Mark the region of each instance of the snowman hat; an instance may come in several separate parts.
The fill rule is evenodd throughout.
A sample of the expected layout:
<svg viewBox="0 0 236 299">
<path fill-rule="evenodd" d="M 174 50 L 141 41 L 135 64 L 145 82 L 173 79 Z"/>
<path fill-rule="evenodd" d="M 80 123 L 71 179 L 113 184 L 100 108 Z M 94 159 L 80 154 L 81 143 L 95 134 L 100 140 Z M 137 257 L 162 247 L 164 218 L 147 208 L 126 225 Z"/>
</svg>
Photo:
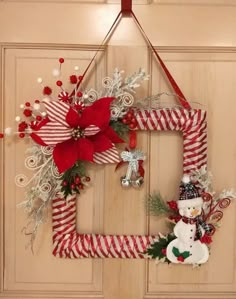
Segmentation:
<svg viewBox="0 0 236 299">
<path fill-rule="evenodd" d="M 177 202 L 178 208 L 180 209 L 188 207 L 193 207 L 198 206 L 203 204 L 203 200 L 200 195 L 199 192 L 198 188 L 192 183 L 189 175 L 184 175 L 181 182 L 180 187 L 180 192 L 179 199 Z"/>
</svg>

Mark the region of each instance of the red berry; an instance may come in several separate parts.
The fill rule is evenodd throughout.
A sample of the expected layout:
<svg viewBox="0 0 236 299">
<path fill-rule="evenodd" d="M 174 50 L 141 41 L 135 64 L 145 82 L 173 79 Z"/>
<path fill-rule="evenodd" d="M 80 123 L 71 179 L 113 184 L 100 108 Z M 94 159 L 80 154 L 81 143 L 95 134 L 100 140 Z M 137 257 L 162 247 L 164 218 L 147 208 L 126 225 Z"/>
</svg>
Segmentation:
<svg viewBox="0 0 236 299">
<path fill-rule="evenodd" d="M 0 133 L 0 138 L 4 138 L 4 134 L 2 133 Z"/>
<path fill-rule="evenodd" d="M 77 186 L 81 181 L 80 177 L 76 177 L 74 181 Z"/>
<path fill-rule="evenodd" d="M 84 96 L 83 95 L 83 94 L 80 90 L 78 93 L 77 91 L 77 96 L 80 97 Z"/>
<path fill-rule="evenodd" d="M 60 87 L 61 86 L 63 85 L 62 81 L 58 80 L 57 82 L 56 80 L 56 85 Z"/>
<path fill-rule="evenodd" d="M 26 102 L 25 105 L 26 107 L 30 107 L 31 106 L 30 102 Z"/>
<path fill-rule="evenodd" d="M 162 254 L 165 255 L 166 255 L 166 253 L 167 249 L 165 248 L 164 247 L 161 251 Z"/>
<path fill-rule="evenodd" d="M 64 63 L 64 58 L 59 58 L 59 61 L 61 64 Z"/>
<path fill-rule="evenodd" d="M 72 75 L 71 74 L 70 79 L 71 84 L 76 84 L 77 82 L 77 76 L 76 75 Z"/>
<path fill-rule="evenodd" d="M 182 256 L 178 256 L 177 259 L 178 261 L 183 262 L 184 262 L 184 257 Z"/>
<path fill-rule="evenodd" d="M 128 120 L 125 118 L 123 118 L 122 121 L 123 124 L 128 124 Z"/>
<path fill-rule="evenodd" d="M 26 117 L 30 117 L 32 115 L 32 111 L 29 109 L 25 109 L 23 112 L 23 113 Z"/>
<path fill-rule="evenodd" d="M 24 138 L 25 136 L 25 134 L 24 133 L 20 133 L 19 136 L 20 138 Z"/>
<path fill-rule="evenodd" d="M 71 184 L 70 188 L 71 186 L 71 189 L 75 189 L 76 185 L 75 187 L 75 184 Z"/>
<path fill-rule="evenodd" d="M 83 80 L 83 76 L 82 75 L 78 77 L 79 81 L 82 81 Z"/>
<path fill-rule="evenodd" d="M 36 120 L 39 121 L 43 120 L 42 119 L 42 116 L 38 115 L 37 117 L 36 115 Z"/>
<path fill-rule="evenodd" d="M 78 188 L 79 186 L 79 189 L 83 190 L 81 189 L 84 189 L 84 185 L 83 184 L 79 184 Z"/>
<path fill-rule="evenodd" d="M 64 185 L 62 186 L 67 186 L 68 184 L 68 182 L 64 180 L 62 184 Z"/>
<path fill-rule="evenodd" d="M 91 178 L 87 176 L 86 178 L 86 182 L 90 182 L 91 180 Z"/>
<path fill-rule="evenodd" d="M 43 90 L 43 94 L 46 95 L 51 95 L 52 91 L 52 90 L 49 86 L 45 86 Z"/>
</svg>

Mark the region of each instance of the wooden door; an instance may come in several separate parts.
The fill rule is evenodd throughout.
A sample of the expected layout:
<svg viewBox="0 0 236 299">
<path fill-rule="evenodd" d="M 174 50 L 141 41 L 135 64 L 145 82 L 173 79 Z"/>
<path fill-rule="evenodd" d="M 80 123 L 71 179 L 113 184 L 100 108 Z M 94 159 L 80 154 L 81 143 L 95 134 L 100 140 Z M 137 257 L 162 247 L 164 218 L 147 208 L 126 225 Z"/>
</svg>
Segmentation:
<svg viewBox="0 0 236 299">
<path fill-rule="evenodd" d="M 236 298 L 235 257 L 235 203 L 226 211 L 219 231 L 215 236 L 209 262 L 198 269 L 193 269 L 189 266 L 156 264 L 155 261 L 115 259 L 56 259 L 52 254 L 50 210 L 48 220 L 39 231 L 34 247 L 34 254 L 26 247 L 28 240 L 22 231 L 27 219 L 22 210 L 15 207 L 24 199 L 24 192 L 14 185 L 15 174 L 25 172 L 24 161 L 27 142 L 11 139 L 1 143 L 0 240 L 0 298 L 21 299 L 77 298 L 104 299 L 178 298 L 231 299 Z M 224 188 L 236 187 L 236 173 L 235 169 L 236 141 L 235 135 L 236 53 L 235 22 L 236 8 L 234 0 L 168 0 L 134 1 L 133 9 L 150 39 L 157 48 L 187 98 L 199 107 L 208 110 L 208 165 L 214 176 L 214 187 L 217 192 Z M 26 1 L 2 0 L 0 4 L 1 100 L 1 128 L 15 126 L 15 116 L 20 112 L 19 105 L 40 95 L 42 88 L 36 82 L 39 76 L 50 85 L 53 81 L 51 70 L 56 66 L 58 57 L 64 57 L 63 76 L 67 77 L 75 65 L 85 69 L 121 8 L 118 1 L 42 0 L 30 0 Z M 163 219 L 147 217 L 144 206 L 144 199 L 151 191 L 160 191 L 165 199 L 177 199 L 178 184 L 182 174 L 182 137 L 175 133 L 139 132 L 137 145 L 147 154 L 145 184 L 141 189 L 122 189 L 119 180 L 125 169 L 114 172 L 114 165 L 101 166 L 91 165 L 88 171 L 92 180 L 91 185 L 79 199 L 77 221 L 78 231 L 88 233 L 123 234 L 155 234 L 159 231 L 165 233 L 166 227 Z M 140 67 L 145 68 L 152 78 L 139 89 L 136 100 L 153 94 L 171 92 L 157 63 L 148 50 L 132 19 L 124 18 L 116 30 L 107 48 L 103 48 L 84 83 L 99 90 L 103 76 L 112 75 L 115 67 L 125 70 L 125 75 L 130 75 Z M 165 96 L 164 102 L 174 101 L 171 97 Z"/>
</svg>

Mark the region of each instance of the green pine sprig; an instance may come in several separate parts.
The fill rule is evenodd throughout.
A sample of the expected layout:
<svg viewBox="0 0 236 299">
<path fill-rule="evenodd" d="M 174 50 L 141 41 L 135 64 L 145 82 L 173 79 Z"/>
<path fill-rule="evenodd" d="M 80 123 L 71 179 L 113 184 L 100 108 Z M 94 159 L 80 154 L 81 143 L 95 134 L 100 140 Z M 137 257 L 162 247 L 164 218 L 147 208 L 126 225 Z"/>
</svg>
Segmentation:
<svg viewBox="0 0 236 299">
<path fill-rule="evenodd" d="M 110 125 L 113 129 L 119 136 L 121 138 L 125 140 L 126 142 L 127 140 L 128 134 L 129 130 L 130 130 L 128 125 L 124 124 L 120 121 L 119 120 L 115 121 L 116 120 L 111 120 L 110 123 Z"/>
<path fill-rule="evenodd" d="M 84 188 L 83 183 L 80 179 L 85 177 L 91 179 L 88 177 L 86 177 L 86 174 L 85 163 L 81 161 L 77 161 L 74 165 L 74 166 L 64 172 L 62 176 L 62 184 L 61 191 L 64 193 L 65 197 L 65 199 L 68 195 L 72 195 L 74 193 L 80 194 L 80 190 Z"/>
<path fill-rule="evenodd" d="M 173 212 L 171 210 L 161 196 L 160 193 L 154 193 L 153 195 L 149 195 L 149 196 L 146 203 L 147 212 L 151 215 L 153 216 L 168 215 Z"/>
</svg>

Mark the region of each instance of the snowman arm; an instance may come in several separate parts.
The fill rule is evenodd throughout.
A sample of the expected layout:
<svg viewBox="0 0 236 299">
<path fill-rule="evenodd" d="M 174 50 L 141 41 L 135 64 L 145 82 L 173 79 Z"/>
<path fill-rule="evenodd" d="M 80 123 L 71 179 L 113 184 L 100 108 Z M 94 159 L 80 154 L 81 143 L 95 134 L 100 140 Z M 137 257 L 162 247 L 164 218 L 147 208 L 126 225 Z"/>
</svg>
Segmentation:
<svg viewBox="0 0 236 299">
<path fill-rule="evenodd" d="M 182 221 L 180 219 L 179 223 L 178 221 L 173 230 L 176 237 L 179 237 L 179 229 L 180 231 Z"/>
</svg>

